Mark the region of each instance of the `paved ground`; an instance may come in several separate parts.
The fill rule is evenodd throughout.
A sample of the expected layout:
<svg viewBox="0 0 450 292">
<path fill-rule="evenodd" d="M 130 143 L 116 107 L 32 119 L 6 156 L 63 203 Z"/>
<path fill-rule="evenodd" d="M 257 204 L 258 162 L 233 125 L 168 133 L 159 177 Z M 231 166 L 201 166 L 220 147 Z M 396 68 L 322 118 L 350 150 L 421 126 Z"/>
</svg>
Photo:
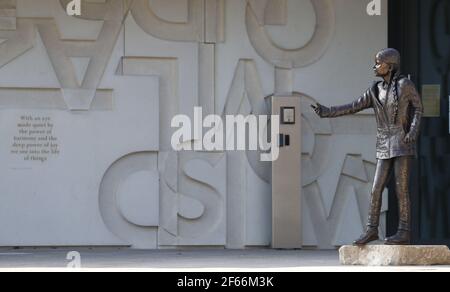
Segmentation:
<svg viewBox="0 0 450 292">
<path fill-rule="evenodd" d="M 387 268 L 344 267 L 339 265 L 338 251 L 287 251 L 263 249 L 238 251 L 232 250 L 192 250 L 182 251 L 170 250 L 142 251 L 126 249 L 74 249 L 22 249 L 16 250 L 0 249 L 0 271 L 7 271 L 13 269 L 25 270 L 56 269 L 67 271 L 67 266 L 77 262 L 67 259 L 70 251 L 76 251 L 81 255 L 80 261 L 82 269 L 113 269 L 117 270 L 140 269 L 151 271 L 277 271 L 402 271 L 450 271 L 450 267 L 409 267 Z"/>
</svg>

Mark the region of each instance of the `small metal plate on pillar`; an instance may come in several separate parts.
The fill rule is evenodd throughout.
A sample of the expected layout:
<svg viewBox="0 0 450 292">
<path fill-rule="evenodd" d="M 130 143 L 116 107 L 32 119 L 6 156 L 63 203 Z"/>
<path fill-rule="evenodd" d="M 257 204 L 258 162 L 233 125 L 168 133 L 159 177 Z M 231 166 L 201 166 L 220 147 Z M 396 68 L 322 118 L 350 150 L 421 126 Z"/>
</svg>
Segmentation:
<svg viewBox="0 0 450 292">
<path fill-rule="evenodd" d="M 274 96 L 272 99 L 272 115 L 280 115 L 280 133 L 278 141 L 280 149 L 279 158 L 272 165 L 272 247 L 282 249 L 294 249 L 302 247 L 301 194 L 301 115 L 300 100 L 299 96 Z"/>
<path fill-rule="evenodd" d="M 440 84 L 425 84 L 427 85 L 422 85 L 422 98 L 424 109 L 424 117 L 440 117 L 440 104 L 441 92 L 441 88 Z"/>
</svg>

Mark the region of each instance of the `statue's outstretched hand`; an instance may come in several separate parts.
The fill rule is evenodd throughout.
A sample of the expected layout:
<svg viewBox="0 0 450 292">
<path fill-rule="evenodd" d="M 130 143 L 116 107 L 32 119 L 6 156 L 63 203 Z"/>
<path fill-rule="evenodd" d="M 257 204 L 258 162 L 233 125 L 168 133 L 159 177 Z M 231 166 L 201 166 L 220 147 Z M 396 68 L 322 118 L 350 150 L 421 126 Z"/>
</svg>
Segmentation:
<svg viewBox="0 0 450 292">
<path fill-rule="evenodd" d="M 322 105 L 318 103 L 315 104 L 317 105 L 311 105 L 311 106 L 317 115 L 322 118 L 326 118 L 329 117 L 330 113 L 330 109 L 329 108 Z"/>
</svg>

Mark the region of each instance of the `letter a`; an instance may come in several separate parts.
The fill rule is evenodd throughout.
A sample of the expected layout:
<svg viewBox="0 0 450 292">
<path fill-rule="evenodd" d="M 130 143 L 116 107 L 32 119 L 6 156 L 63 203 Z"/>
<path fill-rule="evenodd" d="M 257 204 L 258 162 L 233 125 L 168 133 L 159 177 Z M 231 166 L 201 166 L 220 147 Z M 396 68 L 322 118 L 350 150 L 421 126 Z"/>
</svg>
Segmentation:
<svg viewBox="0 0 450 292">
<path fill-rule="evenodd" d="M 69 16 L 81 16 L 81 0 L 72 0 L 67 6 L 67 7 L 66 11 Z"/>
<path fill-rule="evenodd" d="M 380 16 L 381 14 L 381 0 L 374 0 L 370 2 L 367 7 L 367 14 L 370 16 L 376 16 L 374 15 Z"/>
</svg>

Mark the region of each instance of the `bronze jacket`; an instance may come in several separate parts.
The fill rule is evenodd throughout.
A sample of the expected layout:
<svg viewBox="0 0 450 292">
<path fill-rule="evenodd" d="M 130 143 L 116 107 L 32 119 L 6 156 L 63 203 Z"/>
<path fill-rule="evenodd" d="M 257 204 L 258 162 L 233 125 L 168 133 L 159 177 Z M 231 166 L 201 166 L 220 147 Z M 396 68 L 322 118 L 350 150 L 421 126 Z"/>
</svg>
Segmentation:
<svg viewBox="0 0 450 292">
<path fill-rule="evenodd" d="M 408 132 L 417 142 L 419 133 L 421 120 L 423 113 L 423 107 L 422 102 L 413 82 L 406 78 L 400 77 L 397 83 L 397 89 L 394 85 L 389 86 L 383 81 L 377 82 L 362 95 L 359 99 L 352 103 L 342 106 L 330 107 L 329 118 L 353 114 L 368 108 L 373 108 L 375 113 L 377 124 L 377 142 L 376 147 L 377 155 L 377 159 L 389 159 L 401 156 L 416 156 L 416 142 L 408 143 L 404 143 L 404 138 Z M 381 96 L 385 97 L 387 93 L 387 98 L 383 104 Z M 398 96 L 397 100 L 394 96 Z"/>
</svg>

